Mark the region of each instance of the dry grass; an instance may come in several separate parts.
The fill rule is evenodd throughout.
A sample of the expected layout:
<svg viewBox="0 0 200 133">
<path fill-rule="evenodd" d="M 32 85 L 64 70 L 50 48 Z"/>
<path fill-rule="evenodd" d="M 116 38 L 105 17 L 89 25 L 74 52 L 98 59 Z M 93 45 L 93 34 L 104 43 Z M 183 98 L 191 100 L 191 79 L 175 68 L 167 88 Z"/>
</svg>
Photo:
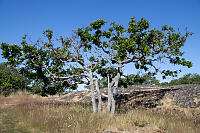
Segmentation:
<svg viewBox="0 0 200 133">
<path fill-rule="evenodd" d="M 178 106 L 176 106 L 172 99 L 168 96 L 165 97 L 165 98 L 161 100 L 161 106 L 157 106 L 157 108 L 155 108 L 156 112 L 162 113 L 166 115 L 172 115 L 179 118 L 188 120 L 189 121 L 193 121 L 196 125 L 200 125 L 200 109 L 199 107 L 193 108 L 182 108 Z M 197 103 L 199 103 L 195 101 L 197 101 L 200 99 L 194 99 L 194 101 Z"/>
<path fill-rule="evenodd" d="M 0 132 L 39 132 L 55 133 L 59 132 L 70 133 L 100 133 L 110 131 L 117 133 L 146 133 L 144 132 L 153 133 L 200 133 L 200 125 L 195 124 L 194 122 L 186 119 L 181 119 L 181 117 L 171 114 L 167 114 L 157 113 L 153 111 L 143 109 L 131 110 L 124 112 L 126 113 L 121 112 L 112 117 L 108 113 L 104 112 L 100 114 L 93 114 L 90 105 L 82 104 L 74 104 L 58 101 L 51 101 L 37 96 L 27 95 L 20 95 L 18 96 L 14 95 L 6 98 L 0 97 L 0 105 L 1 109 L 0 114 Z M 4 106 L 9 103 L 13 105 Z M 17 128 L 10 128 L 15 127 Z"/>
</svg>

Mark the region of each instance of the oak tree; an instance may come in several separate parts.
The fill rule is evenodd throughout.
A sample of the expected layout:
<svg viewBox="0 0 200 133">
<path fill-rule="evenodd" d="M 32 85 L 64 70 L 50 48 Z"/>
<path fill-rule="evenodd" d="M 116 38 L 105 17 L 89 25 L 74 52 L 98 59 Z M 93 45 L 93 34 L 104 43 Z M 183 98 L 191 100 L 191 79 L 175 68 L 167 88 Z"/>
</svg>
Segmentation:
<svg viewBox="0 0 200 133">
<path fill-rule="evenodd" d="M 112 63 L 112 67 L 115 67 L 117 70 L 117 72 L 113 78 L 109 81 L 108 88 L 108 104 L 107 108 L 113 115 L 115 111 L 115 95 L 117 95 L 117 88 L 119 84 L 119 80 L 123 73 L 122 68 L 127 64 L 132 63 L 135 69 L 141 69 L 150 74 L 154 75 L 159 72 L 163 75 L 163 79 L 167 76 L 176 76 L 178 72 L 177 70 L 173 71 L 173 70 L 160 69 L 155 62 L 163 63 L 164 62 L 170 63 L 176 65 L 181 65 L 191 67 L 192 63 L 186 60 L 181 56 L 185 53 L 181 51 L 185 43 L 188 36 L 192 35 L 192 33 L 187 31 L 182 35 L 179 31 L 175 31 L 173 27 L 165 25 L 160 28 L 162 29 L 150 28 L 150 22 L 143 18 L 138 21 L 133 17 L 129 22 L 127 27 L 113 22 L 108 26 L 107 30 L 103 29 L 99 29 L 95 32 L 98 37 L 97 39 L 92 40 L 94 44 L 100 48 L 105 54 L 103 55 L 106 57 L 107 61 Z M 86 36 L 92 32 L 88 31 L 86 27 L 83 32 L 82 38 L 86 41 L 90 40 L 90 38 Z M 99 26 L 95 25 L 97 27 Z"/>
</svg>

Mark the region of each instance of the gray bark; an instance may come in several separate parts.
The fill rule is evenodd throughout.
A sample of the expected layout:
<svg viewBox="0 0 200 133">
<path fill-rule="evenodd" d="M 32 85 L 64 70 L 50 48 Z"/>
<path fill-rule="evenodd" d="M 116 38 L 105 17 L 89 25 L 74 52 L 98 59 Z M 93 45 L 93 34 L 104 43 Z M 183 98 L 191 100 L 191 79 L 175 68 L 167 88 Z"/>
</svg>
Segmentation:
<svg viewBox="0 0 200 133">
<path fill-rule="evenodd" d="M 116 101 L 115 103 L 115 97 L 117 94 L 117 89 L 120 76 L 120 73 L 116 73 L 118 74 L 113 78 L 114 84 L 113 88 L 113 92 L 111 92 L 111 103 L 112 101 L 111 106 L 112 104 L 111 109 L 111 114 L 114 114 L 115 112 L 115 105 Z"/>
<path fill-rule="evenodd" d="M 108 97 L 107 110 L 109 113 L 111 110 L 111 99 L 112 95 L 111 86 L 110 87 L 111 83 L 110 85 L 109 75 L 107 76 L 108 80 Z"/>
<path fill-rule="evenodd" d="M 117 96 L 117 91 L 120 75 L 121 77 L 122 68 L 122 64 L 119 60 L 118 65 L 118 71 L 117 75 L 113 78 L 114 85 L 113 88 L 113 92 L 111 92 L 111 103 L 112 101 L 111 106 L 112 104 L 111 111 L 110 110 L 111 114 L 114 114 L 115 112 L 115 102 L 116 104 L 115 99 L 116 94 Z"/>
<path fill-rule="evenodd" d="M 112 103 L 111 106 L 112 104 L 111 111 L 110 113 L 113 115 L 115 112 L 115 101 L 113 93 L 112 92 L 111 99 Z"/>
<path fill-rule="evenodd" d="M 89 72 L 90 83 L 91 97 L 93 109 L 93 113 L 96 113 L 97 112 L 96 101 L 95 100 L 94 87 L 93 74 L 91 70 Z"/>
<path fill-rule="evenodd" d="M 113 82 L 111 83 L 110 84 L 109 77 L 108 75 L 108 101 L 107 108 L 108 112 L 110 112 L 112 114 L 116 113 L 115 112 L 115 105 L 116 101 L 115 103 L 115 97 L 117 93 L 117 89 L 120 76 L 120 73 L 119 73 L 113 78 Z M 114 85 L 112 88 L 113 83 Z"/>
<path fill-rule="evenodd" d="M 102 112 L 101 111 L 101 107 L 102 103 L 101 94 L 98 83 L 98 77 L 96 80 L 96 89 L 98 97 L 98 113 Z"/>
</svg>

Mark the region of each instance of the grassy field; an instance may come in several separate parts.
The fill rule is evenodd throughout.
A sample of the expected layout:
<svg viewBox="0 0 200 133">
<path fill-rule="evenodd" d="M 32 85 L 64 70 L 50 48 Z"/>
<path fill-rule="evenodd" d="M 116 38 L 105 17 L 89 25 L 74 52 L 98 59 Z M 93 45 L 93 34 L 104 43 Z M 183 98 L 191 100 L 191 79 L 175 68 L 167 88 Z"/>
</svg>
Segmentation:
<svg viewBox="0 0 200 133">
<path fill-rule="evenodd" d="M 43 132 L 48 133 L 58 133 L 62 132 L 67 133 L 200 133 L 200 124 L 194 121 L 196 119 L 190 119 L 182 116 L 177 115 L 177 113 L 157 112 L 152 110 L 138 109 L 130 110 L 118 111 L 115 116 L 111 116 L 104 111 L 100 114 L 93 114 L 90 105 L 82 104 L 76 104 L 68 103 L 61 101 L 55 101 L 44 98 L 38 96 L 28 95 L 15 95 L 8 97 L 0 97 L 0 132 L 3 133 L 39 133 Z"/>
</svg>

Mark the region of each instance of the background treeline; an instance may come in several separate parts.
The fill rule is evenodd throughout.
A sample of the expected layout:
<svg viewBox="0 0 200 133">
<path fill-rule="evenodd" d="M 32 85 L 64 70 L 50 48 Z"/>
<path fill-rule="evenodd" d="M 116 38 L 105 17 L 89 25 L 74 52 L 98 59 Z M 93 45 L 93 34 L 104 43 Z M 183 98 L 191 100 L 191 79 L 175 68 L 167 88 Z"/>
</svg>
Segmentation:
<svg viewBox="0 0 200 133">
<path fill-rule="evenodd" d="M 172 80 L 169 82 L 160 82 L 156 77 L 146 74 L 138 75 L 140 74 L 132 74 L 125 76 L 119 80 L 119 86 L 117 87 L 123 87 L 127 88 L 128 86 L 135 85 L 152 85 L 169 86 L 175 85 L 190 84 L 200 84 L 200 74 L 194 73 L 195 74 L 189 73 L 187 74 L 186 74 L 182 77 Z M 107 86 L 107 78 L 102 78 L 99 82 L 100 89 L 101 88 L 106 88 Z M 87 88 L 90 88 L 86 86 L 84 86 Z"/>
<path fill-rule="evenodd" d="M 30 81 L 26 78 L 24 78 L 22 74 L 21 75 L 17 68 L 13 67 L 7 67 L 5 63 L 1 63 L 0 66 L 0 94 L 2 94 L 6 96 L 10 95 L 13 91 L 14 92 L 21 90 L 23 91 L 24 90 L 28 90 L 32 89 L 28 86 L 30 83 Z"/>
<path fill-rule="evenodd" d="M 172 80 L 168 83 L 169 82 L 164 82 L 160 84 L 162 85 L 174 85 L 189 84 L 200 84 L 200 74 L 194 73 L 195 74 L 189 73 L 185 75 L 184 76 L 177 79 Z"/>
<path fill-rule="evenodd" d="M 24 73 L 15 67 L 12 67 L 8 65 L 5 64 L 7 63 L 0 63 L 0 94 L 5 95 L 3 96 L 8 96 L 12 93 L 14 93 L 18 91 L 26 91 L 30 93 L 35 94 L 43 95 L 44 91 L 48 91 L 49 92 L 44 92 L 52 95 L 59 93 L 61 93 L 65 90 L 57 84 L 49 84 L 47 87 L 42 80 L 27 78 L 29 77 L 24 76 Z M 44 89 L 45 88 L 47 89 Z"/>
</svg>

